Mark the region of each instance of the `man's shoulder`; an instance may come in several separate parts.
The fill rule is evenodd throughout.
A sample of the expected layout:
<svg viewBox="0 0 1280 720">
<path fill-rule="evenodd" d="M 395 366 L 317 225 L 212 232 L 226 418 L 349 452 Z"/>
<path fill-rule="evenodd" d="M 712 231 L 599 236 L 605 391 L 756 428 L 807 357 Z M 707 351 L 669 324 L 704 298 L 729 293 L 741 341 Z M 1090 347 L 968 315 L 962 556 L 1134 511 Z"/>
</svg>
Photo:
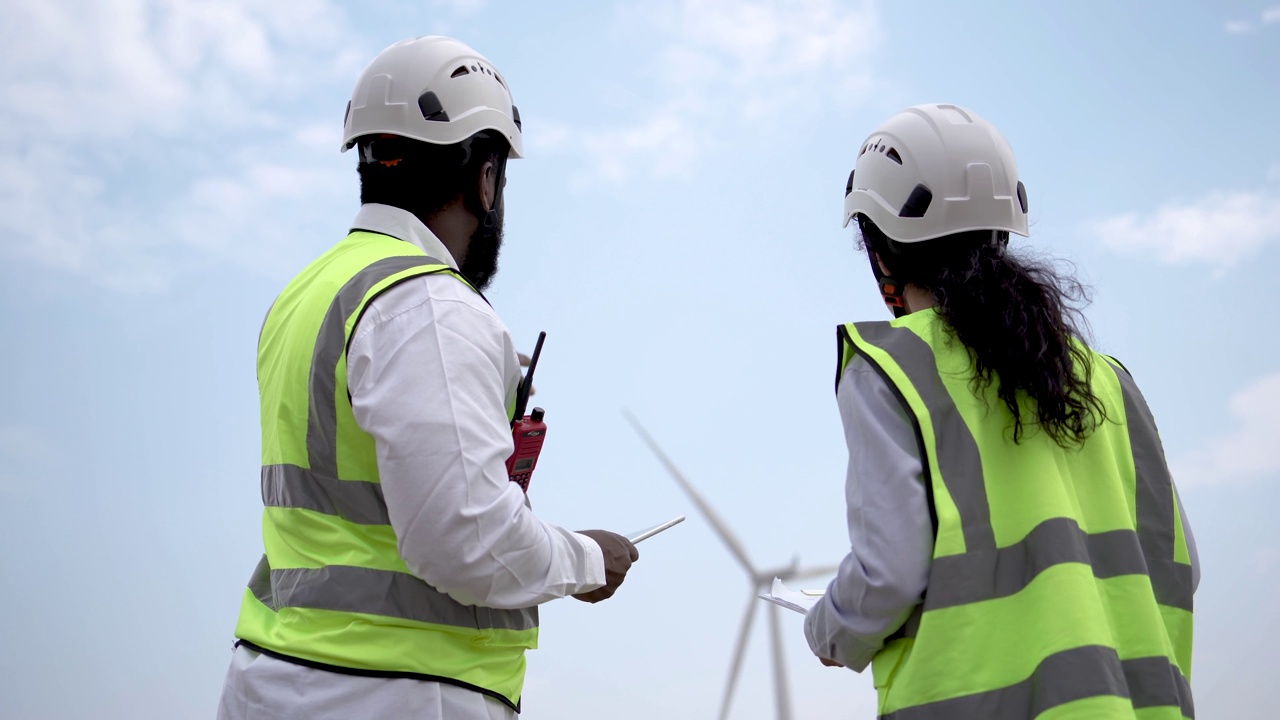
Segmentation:
<svg viewBox="0 0 1280 720">
<path fill-rule="evenodd" d="M 499 332 L 506 332 L 506 327 L 485 298 L 461 277 L 450 270 L 407 278 L 386 289 L 370 300 L 360 324 L 367 325 L 366 318 L 376 318 L 375 324 L 408 314 L 435 322 L 462 323 L 479 326 L 486 325 Z"/>
</svg>

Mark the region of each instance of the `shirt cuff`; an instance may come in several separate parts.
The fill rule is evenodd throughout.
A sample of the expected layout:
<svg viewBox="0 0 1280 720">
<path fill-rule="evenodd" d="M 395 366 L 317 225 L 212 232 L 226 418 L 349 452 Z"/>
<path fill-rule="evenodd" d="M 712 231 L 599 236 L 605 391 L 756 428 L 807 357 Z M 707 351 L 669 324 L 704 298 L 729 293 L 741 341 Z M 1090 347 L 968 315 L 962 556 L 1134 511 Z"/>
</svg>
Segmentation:
<svg viewBox="0 0 1280 720">
<path fill-rule="evenodd" d="M 583 566 L 584 572 L 581 589 L 576 594 L 593 590 L 606 585 L 604 558 L 602 550 L 597 542 L 588 536 L 577 533 L 570 533 L 571 537 L 582 545 L 583 555 Z"/>
<path fill-rule="evenodd" d="M 836 661 L 845 667 L 861 673 L 871 662 L 875 655 L 883 646 L 883 641 L 878 638 L 871 638 L 869 642 L 851 632 L 849 628 L 836 617 L 831 617 L 835 610 L 831 605 L 831 599 L 825 596 L 814 606 L 806 616 L 804 624 L 805 636 L 811 650 L 816 656 Z"/>
</svg>

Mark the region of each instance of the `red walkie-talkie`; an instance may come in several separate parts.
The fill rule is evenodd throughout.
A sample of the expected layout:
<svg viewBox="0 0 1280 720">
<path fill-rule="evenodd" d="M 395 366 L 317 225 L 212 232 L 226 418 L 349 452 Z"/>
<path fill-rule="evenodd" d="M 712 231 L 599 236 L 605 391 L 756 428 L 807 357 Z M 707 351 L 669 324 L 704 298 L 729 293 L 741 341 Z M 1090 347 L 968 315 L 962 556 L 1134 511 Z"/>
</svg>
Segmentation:
<svg viewBox="0 0 1280 720">
<path fill-rule="evenodd" d="M 544 413 L 543 408 L 535 407 L 529 416 L 524 415 L 528 400 L 534 374 L 546 333 L 540 332 L 526 375 L 518 387 L 512 425 L 514 449 L 506 464 L 510 481 L 517 483 L 526 494 L 544 441 L 547 427 L 543 421 Z"/>
</svg>

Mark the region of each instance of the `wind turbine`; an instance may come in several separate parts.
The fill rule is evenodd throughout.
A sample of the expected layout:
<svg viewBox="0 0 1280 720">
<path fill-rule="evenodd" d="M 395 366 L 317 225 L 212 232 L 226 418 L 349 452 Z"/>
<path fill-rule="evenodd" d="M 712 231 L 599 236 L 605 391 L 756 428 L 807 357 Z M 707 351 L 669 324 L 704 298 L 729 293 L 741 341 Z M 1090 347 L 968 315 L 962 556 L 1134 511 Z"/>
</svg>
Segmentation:
<svg viewBox="0 0 1280 720">
<path fill-rule="evenodd" d="M 789 565 L 761 570 L 751 562 L 743 545 L 705 499 L 684 476 L 632 413 L 624 409 L 623 414 L 649 448 L 697 507 L 747 574 L 750 585 L 748 600 L 736 644 L 719 716 L 720 720 L 727 718 L 758 603 L 757 596 L 763 590 L 769 588 L 774 577 L 789 580 L 835 574 L 838 569 L 836 565 L 801 569 L 798 557 L 794 557 Z M 766 604 L 769 616 L 776 713 L 777 720 L 791 720 L 791 708 L 783 650 L 778 605 Z"/>
</svg>

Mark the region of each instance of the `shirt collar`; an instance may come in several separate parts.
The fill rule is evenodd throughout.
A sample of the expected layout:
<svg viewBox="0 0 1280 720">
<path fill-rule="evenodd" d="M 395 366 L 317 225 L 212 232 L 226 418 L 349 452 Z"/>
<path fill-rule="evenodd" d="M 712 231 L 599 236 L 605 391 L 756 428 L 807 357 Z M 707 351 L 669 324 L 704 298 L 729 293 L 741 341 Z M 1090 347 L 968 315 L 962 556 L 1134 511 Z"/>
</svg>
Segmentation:
<svg viewBox="0 0 1280 720">
<path fill-rule="evenodd" d="M 454 258 L 437 236 L 413 214 L 405 210 L 384 204 L 368 203 L 362 205 L 352 225 L 352 230 L 362 230 L 390 236 L 410 243 L 425 251 L 429 256 L 447 264 L 456 271 L 458 267 Z"/>
</svg>

